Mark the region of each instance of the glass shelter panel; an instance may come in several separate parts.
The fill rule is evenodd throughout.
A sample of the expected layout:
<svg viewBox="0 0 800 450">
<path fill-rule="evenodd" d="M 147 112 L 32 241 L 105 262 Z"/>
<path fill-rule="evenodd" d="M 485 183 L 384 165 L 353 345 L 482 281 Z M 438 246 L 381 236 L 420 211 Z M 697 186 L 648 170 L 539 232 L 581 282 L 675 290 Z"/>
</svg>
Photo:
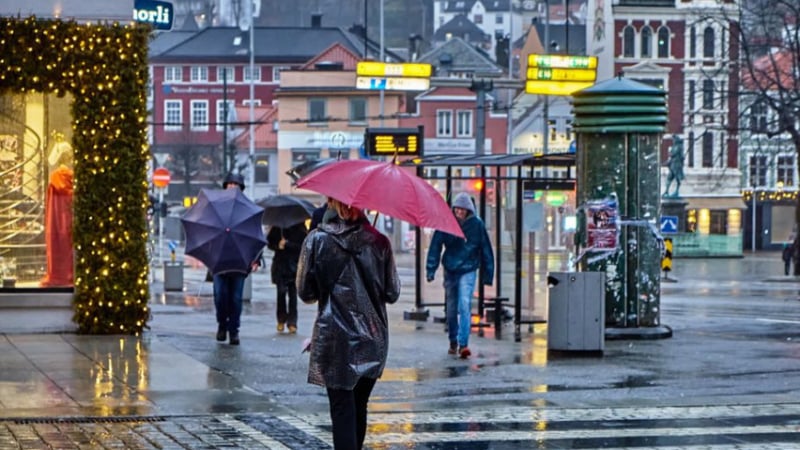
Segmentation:
<svg viewBox="0 0 800 450">
<path fill-rule="evenodd" d="M 73 282 L 72 217 L 73 175 L 72 120 L 70 111 L 71 97 L 31 93 L 0 96 L 0 271 L 4 288 L 71 287 Z"/>
</svg>

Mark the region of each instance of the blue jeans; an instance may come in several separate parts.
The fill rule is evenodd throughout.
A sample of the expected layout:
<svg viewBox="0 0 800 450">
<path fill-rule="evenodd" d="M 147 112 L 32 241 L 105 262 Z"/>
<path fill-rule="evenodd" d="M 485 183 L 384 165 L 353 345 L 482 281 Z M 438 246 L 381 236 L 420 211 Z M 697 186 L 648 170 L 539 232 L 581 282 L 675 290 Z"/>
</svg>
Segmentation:
<svg viewBox="0 0 800 450">
<path fill-rule="evenodd" d="M 233 272 L 219 274 L 213 275 L 214 298 L 214 302 L 216 310 L 216 316 L 220 329 L 224 329 L 231 333 L 237 333 L 240 326 L 240 318 L 242 311 L 244 283 L 247 275 L 243 273 Z"/>
<path fill-rule="evenodd" d="M 476 271 L 468 272 L 460 275 L 450 273 L 445 270 L 444 280 L 446 311 L 446 318 L 448 331 L 448 335 L 450 343 L 457 343 L 459 347 L 467 347 L 471 330 L 471 300 L 475 285 L 477 275 Z"/>
</svg>

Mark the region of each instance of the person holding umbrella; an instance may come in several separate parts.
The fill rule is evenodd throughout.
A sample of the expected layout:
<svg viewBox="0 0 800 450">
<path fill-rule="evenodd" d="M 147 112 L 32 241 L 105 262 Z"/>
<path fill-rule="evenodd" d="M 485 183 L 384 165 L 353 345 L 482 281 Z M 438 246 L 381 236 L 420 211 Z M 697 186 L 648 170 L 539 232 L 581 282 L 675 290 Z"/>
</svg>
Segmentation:
<svg viewBox="0 0 800 450">
<path fill-rule="evenodd" d="M 458 354 L 461 359 L 467 359 L 471 354 L 468 344 L 471 327 L 471 301 L 476 281 L 476 271 L 481 267 L 484 284 L 491 285 L 493 280 L 494 264 L 493 252 L 483 220 L 477 217 L 474 204 L 467 193 L 461 192 L 455 198 L 452 205 L 454 214 L 466 239 L 460 238 L 448 233 L 437 230 L 432 237 L 426 260 L 426 277 L 428 282 L 432 282 L 441 259 L 444 270 L 445 304 L 447 326 L 450 344 L 448 354 L 454 355 Z"/>
<path fill-rule="evenodd" d="M 298 261 L 302 244 L 307 235 L 307 231 L 304 223 L 300 222 L 285 228 L 273 225 L 267 235 L 267 247 L 274 252 L 271 268 L 271 278 L 277 289 L 277 331 L 281 334 L 288 325 L 289 334 L 295 334 L 297 330 L 297 299 L 296 278 Z"/>
<path fill-rule="evenodd" d="M 306 303 L 318 302 L 318 311 L 311 337 L 308 382 L 325 387 L 329 400 L 334 446 L 335 450 L 353 450 L 362 448 L 366 432 L 368 400 L 377 379 L 382 375 L 388 352 L 388 321 L 386 305 L 396 302 L 400 293 L 400 284 L 389 239 L 370 225 L 362 211 L 334 199 L 329 204 L 337 215 L 310 232 L 301 249 L 297 277 L 298 296 Z"/>
<path fill-rule="evenodd" d="M 229 338 L 229 345 L 240 345 L 239 331 L 242 309 L 244 285 L 248 273 L 236 271 L 228 271 L 213 274 L 213 281 L 214 301 L 218 325 L 216 340 L 222 342 Z M 243 175 L 234 173 L 228 173 L 223 182 L 223 189 L 239 189 L 244 192 L 245 186 Z M 250 265 L 250 272 L 257 271 L 262 263 L 260 254 Z"/>
</svg>

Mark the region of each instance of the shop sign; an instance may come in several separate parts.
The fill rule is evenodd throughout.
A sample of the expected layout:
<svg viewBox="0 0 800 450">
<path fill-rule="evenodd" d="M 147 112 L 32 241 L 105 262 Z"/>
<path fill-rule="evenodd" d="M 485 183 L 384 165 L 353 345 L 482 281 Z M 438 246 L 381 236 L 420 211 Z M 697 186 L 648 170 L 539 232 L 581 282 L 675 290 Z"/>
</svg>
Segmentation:
<svg viewBox="0 0 800 450">
<path fill-rule="evenodd" d="M 133 21 L 151 24 L 156 30 L 171 30 L 173 23 L 173 5 L 168 2 L 149 0 L 136 0 L 133 11 Z"/>
</svg>

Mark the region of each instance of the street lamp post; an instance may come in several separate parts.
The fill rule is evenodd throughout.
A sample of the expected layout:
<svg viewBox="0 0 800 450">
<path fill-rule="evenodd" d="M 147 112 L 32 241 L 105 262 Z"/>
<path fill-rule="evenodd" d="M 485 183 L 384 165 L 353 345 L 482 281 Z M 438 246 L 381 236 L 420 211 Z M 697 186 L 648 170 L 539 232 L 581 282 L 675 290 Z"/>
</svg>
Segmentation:
<svg viewBox="0 0 800 450">
<path fill-rule="evenodd" d="M 756 223 L 756 187 L 754 182 L 752 189 L 752 194 L 751 192 L 752 200 L 751 207 L 752 211 L 751 218 L 751 236 L 752 234 L 751 243 L 751 250 L 754 254 L 756 250 L 756 240 L 757 236 Z"/>
</svg>

